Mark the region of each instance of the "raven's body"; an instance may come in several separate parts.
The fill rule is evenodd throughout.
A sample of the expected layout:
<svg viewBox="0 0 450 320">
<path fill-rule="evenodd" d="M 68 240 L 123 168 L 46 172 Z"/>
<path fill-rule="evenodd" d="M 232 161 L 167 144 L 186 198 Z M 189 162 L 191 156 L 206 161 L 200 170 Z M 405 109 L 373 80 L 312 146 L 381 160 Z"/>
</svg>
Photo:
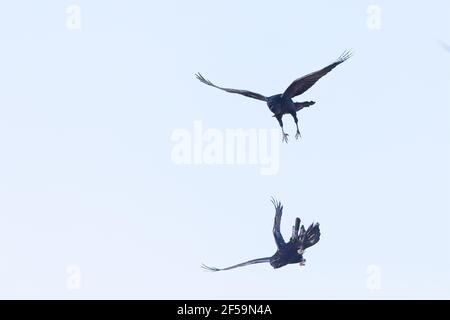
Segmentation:
<svg viewBox="0 0 450 320">
<path fill-rule="evenodd" d="M 283 133 L 283 141 L 287 142 L 289 136 L 284 131 L 282 119 L 284 115 L 289 114 L 293 117 L 297 127 L 296 138 L 300 138 L 300 133 L 298 125 L 297 111 L 315 104 L 315 102 L 313 101 L 297 103 L 291 99 L 305 92 L 315 84 L 318 80 L 340 64 L 352 56 L 349 52 L 345 52 L 338 60 L 326 67 L 320 70 L 307 75 L 296 80 L 286 89 L 284 93 L 267 97 L 258 93 L 245 90 L 233 89 L 220 87 L 215 85 L 200 74 L 196 75 L 199 80 L 205 84 L 227 92 L 239 94 L 255 99 L 266 102 L 273 115 L 278 121 Z"/>
<path fill-rule="evenodd" d="M 280 231 L 280 226 L 283 207 L 280 202 L 273 200 L 276 211 L 274 222 L 273 233 L 277 247 L 277 251 L 273 256 L 269 257 L 252 260 L 229 267 L 221 269 L 203 265 L 204 268 L 210 271 L 223 271 L 232 269 L 252 264 L 263 263 L 269 263 L 275 270 L 289 264 L 299 264 L 304 267 L 306 261 L 303 256 L 305 249 L 310 247 L 317 243 L 320 239 L 320 231 L 318 222 L 311 224 L 309 228 L 305 230 L 304 226 L 299 227 L 301 222 L 297 217 L 293 227 L 292 234 L 290 241 L 286 243 L 283 238 Z"/>
<path fill-rule="evenodd" d="M 283 246 L 282 250 L 279 249 L 270 259 L 270 265 L 275 269 L 277 269 L 285 266 L 289 264 L 294 264 L 301 263 L 303 266 L 305 259 L 304 261 L 303 255 L 298 253 L 297 250 L 296 245 L 292 243 L 288 243 L 284 248 Z"/>
<path fill-rule="evenodd" d="M 287 141 L 288 134 L 284 133 L 282 117 L 288 114 L 292 116 L 296 124 L 297 128 L 296 138 L 300 137 L 300 132 L 298 127 L 298 123 L 297 112 L 304 108 L 316 104 L 312 101 L 308 102 L 297 103 L 299 102 L 294 102 L 291 98 L 285 97 L 284 98 L 282 94 L 278 94 L 267 98 L 267 104 L 270 110 L 274 115 L 274 117 L 278 120 L 279 124 L 283 131 L 283 141 Z"/>
</svg>

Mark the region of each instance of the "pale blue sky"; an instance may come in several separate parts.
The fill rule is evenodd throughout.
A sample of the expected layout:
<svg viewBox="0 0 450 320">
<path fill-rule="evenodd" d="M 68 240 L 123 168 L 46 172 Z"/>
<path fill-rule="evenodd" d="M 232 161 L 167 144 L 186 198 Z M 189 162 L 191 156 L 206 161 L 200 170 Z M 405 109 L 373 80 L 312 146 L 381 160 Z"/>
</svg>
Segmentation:
<svg viewBox="0 0 450 320">
<path fill-rule="evenodd" d="M 278 299 L 331 298 L 450 298 L 450 93 L 450 54 L 441 48 L 439 41 L 450 43 L 449 1 L 321 1 L 164 1 L 27 1 L 5 2 L 0 13 L 0 87 L 0 298 L 256 298 Z M 171 133 L 178 128 L 191 128 L 198 119 L 207 127 L 222 129 L 244 128 L 273 129 L 279 126 L 263 103 L 217 91 L 200 84 L 193 76 L 198 71 L 220 84 L 270 94 L 280 93 L 293 79 L 327 65 L 347 49 L 353 49 L 354 57 L 331 73 L 298 100 L 317 100 L 316 106 L 298 113 L 304 139 L 280 146 L 280 172 L 274 176 L 262 176 L 256 166 L 176 166 L 171 160 Z M 321 222 L 322 240 L 306 252 L 307 266 L 292 265 L 275 271 L 267 264 L 221 273 L 205 273 L 199 268 L 201 262 L 222 267 L 275 253 L 271 231 L 274 211 L 269 197 L 275 196 L 286 205 L 282 228 L 287 237 L 296 215 L 306 223 Z M 66 8 L 73 3 L 81 6 L 81 31 L 68 30 Z M 366 9 L 373 3 L 381 7 L 381 31 L 368 30 Z M 81 290 L 67 290 L 67 266 L 78 265 L 81 271 Z M 381 291 L 368 290 L 366 269 L 372 264 L 380 268 Z M 293 139 L 294 123 L 288 117 L 284 126 Z"/>
</svg>

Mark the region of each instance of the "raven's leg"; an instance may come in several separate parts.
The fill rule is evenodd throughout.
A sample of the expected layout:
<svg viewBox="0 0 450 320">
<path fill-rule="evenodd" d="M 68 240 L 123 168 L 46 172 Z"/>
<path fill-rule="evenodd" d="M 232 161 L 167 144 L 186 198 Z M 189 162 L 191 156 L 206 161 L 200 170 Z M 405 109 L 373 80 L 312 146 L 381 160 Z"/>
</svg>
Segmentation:
<svg viewBox="0 0 450 320">
<path fill-rule="evenodd" d="M 280 116 L 276 116 L 277 119 L 282 130 L 282 132 L 283 136 L 282 141 L 287 143 L 288 141 L 288 137 L 289 135 L 284 132 L 283 124 L 282 119 L 282 115 L 278 115 Z"/>
<path fill-rule="evenodd" d="M 299 137 L 301 137 L 301 134 L 299 130 L 298 123 L 298 119 L 296 113 L 292 113 L 292 118 L 293 116 L 296 125 L 297 131 L 295 137 L 298 141 Z"/>
</svg>

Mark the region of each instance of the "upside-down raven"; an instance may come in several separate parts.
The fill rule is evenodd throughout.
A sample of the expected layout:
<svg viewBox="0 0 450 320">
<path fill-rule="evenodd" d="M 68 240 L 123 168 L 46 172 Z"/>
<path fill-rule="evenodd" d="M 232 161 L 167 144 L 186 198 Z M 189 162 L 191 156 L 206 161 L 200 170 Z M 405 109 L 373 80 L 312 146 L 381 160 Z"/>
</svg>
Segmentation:
<svg viewBox="0 0 450 320">
<path fill-rule="evenodd" d="M 281 94 L 274 95 L 269 97 L 251 91 L 226 88 L 217 86 L 205 78 L 199 73 L 196 74 L 197 79 L 205 84 L 230 93 L 240 94 L 248 97 L 266 102 L 273 115 L 278 121 L 283 133 L 283 141 L 287 143 L 289 135 L 284 132 L 282 118 L 286 114 L 290 114 L 294 119 L 297 128 L 296 139 L 297 139 L 301 136 L 298 124 L 297 111 L 315 104 L 315 101 L 303 102 L 295 102 L 291 99 L 302 94 L 312 87 L 318 80 L 334 69 L 334 68 L 348 59 L 352 56 L 351 52 L 346 51 L 333 63 L 322 69 L 302 77 L 296 80 Z"/>
<path fill-rule="evenodd" d="M 304 250 L 316 244 L 320 239 L 320 231 L 318 223 L 313 223 L 306 230 L 303 225 L 300 227 L 301 220 L 296 218 L 292 231 L 292 235 L 288 243 L 285 242 L 281 233 L 280 228 L 283 206 L 279 202 L 274 199 L 271 200 L 275 207 L 275 216 L 273 229 L 273 233 L 277 249 L 276 253 L 271 257 L 261 258 L 252 260 L 229 267 L 220 269 L 219 268 L 202 265 L 203 268 L 209 271 L 223 271 L 232 269 L 253 264 L 264 263 L 270 263 L 271 266 L 276 269 L 280 268 L 289 264 L 299 263 L 301 267 L 304 266 L 306 261 L 303 257 Z"/>
</svg>

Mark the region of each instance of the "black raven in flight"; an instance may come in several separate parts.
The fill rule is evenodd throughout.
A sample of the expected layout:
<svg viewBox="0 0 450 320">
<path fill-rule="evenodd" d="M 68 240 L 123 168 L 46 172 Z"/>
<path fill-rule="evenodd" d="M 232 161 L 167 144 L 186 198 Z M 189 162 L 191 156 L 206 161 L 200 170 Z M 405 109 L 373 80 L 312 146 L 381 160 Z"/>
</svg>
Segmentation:
<svg viewBox="0 0 450 320">
<path fill-rule="evenodd" d="M 300 227 L 301 222 L 299 218 L 296 218 L 292 231 L 292 235 L 288 243 L 285 242 L 280 231 L 280 226 L 283 207 L 280 202 L 273 199 L 271 200 L 275 207 L 275 215 L 273 233 L 277 247 L 277 252 L 271 257 L 256 259 L 252 260 L 229 267 L 221 269 L 204 265 L 201 267 L 209 271 L 223 271 L 232 269 L 253 264 L 264 263 L 270 263 L 273 268 L 277 269 L 290 264 L 298 263 L 304 267 L 306 260 L 303 258 L 304 250 L 316 244 L 320 239 L 320 231 L 318 223 L 312 223 L 306 231 L 303 225 Z"/>
<path fill-rule="evenodd" d="M 297 111 L 315 104 L 315 101 L 303 102 L 295 102 L 291 99 L 302 94 L 312 87 L 318 80 L 334 69 L 334 68 L 348 59 L 352 56 L 351 52 L 345 51 L 335 62 L 320 70 L 309 74 L 294 81 L 283 93 L 267 97 L 260 94 L 245 90 L 232 89 L 220 87 L 215 85 L 211 82 L 203 77 L 200 73 L 196 74 L 197 79 L 205 84 L 230 93 L 235 93 L 266 102 L 270 110 L 278 121 L 283 133 L 283 141 L 287 142 L 289 135 L 284 132 L 282 118 L 284 114 L 289 114 L 293 117 L 297 127 L 296 138 L 297 139 L 301 136 L 298 125 Z"/>
</svg>

